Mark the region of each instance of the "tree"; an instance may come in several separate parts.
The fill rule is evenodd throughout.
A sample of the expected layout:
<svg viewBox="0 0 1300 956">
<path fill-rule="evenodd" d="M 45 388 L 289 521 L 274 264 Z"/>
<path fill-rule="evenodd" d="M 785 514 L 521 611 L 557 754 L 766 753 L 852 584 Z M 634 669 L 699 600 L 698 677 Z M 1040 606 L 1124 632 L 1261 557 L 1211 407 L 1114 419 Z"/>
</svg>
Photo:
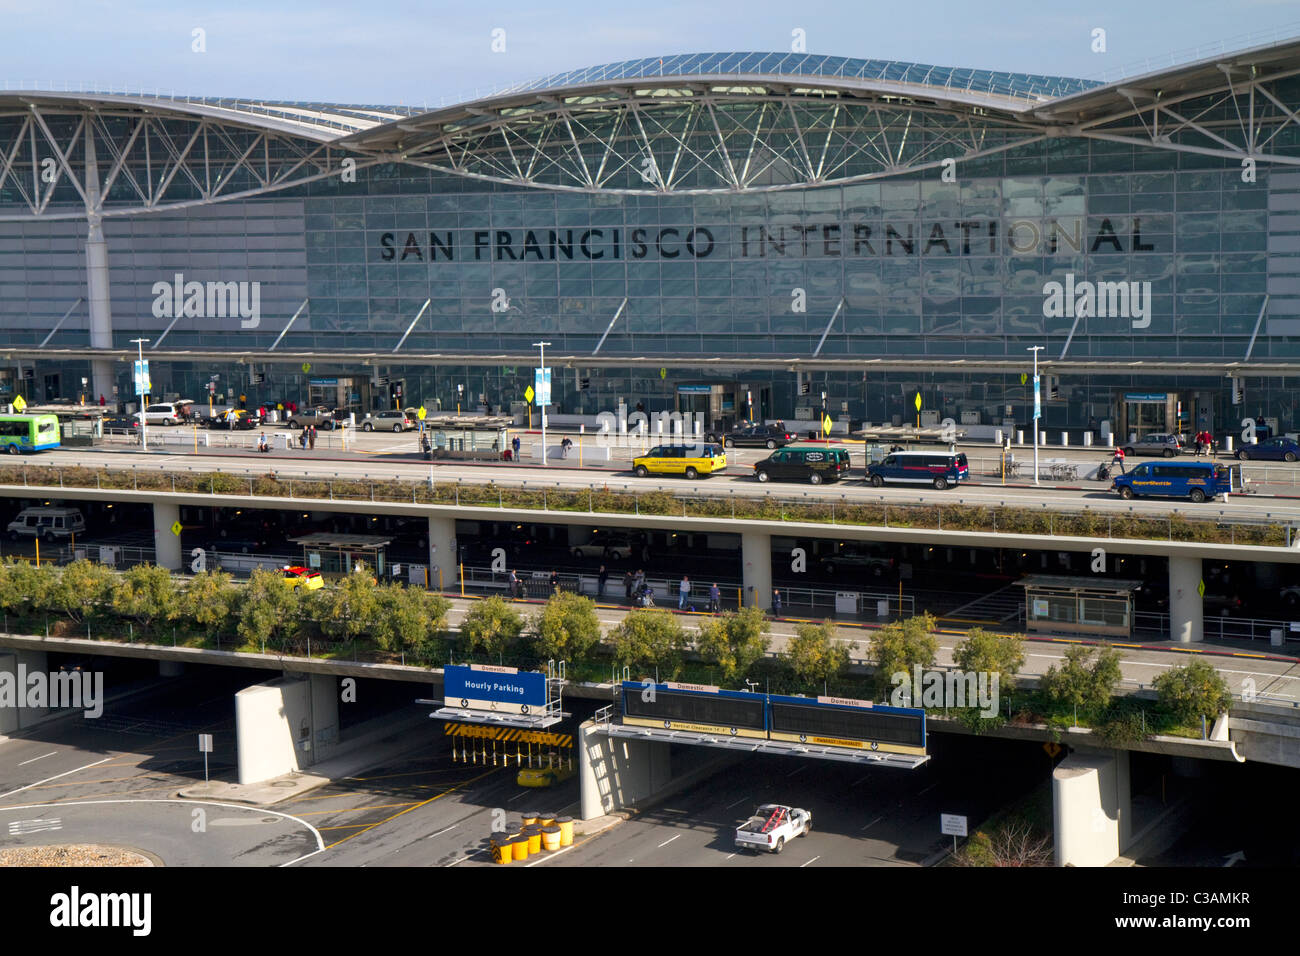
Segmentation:
<svg viewBox="0 0 1300 956">
<path fill-rule="evenodd" d="M 1094 649 L 1074 644 L 1066 650 L 1065 660 L 1059 669 L 1053 664 L 1040 680 L 1040 687 L 1051 701 L 1077 707 L 1103 707 L 1109 703 L 1113 687 L 1120 677 L 1119 653 L 1108 645 L 1103 644 Z"/>
<path fill-rule="evenodd" d="M 115 576 L 112 570 L 104 565 L 83 559 L 74 561 L 64 567 L 56 580 L 52 582 L 47 595 L 47 606 L 80 624 L 99 612 L 103 606 L 110 603 L 115 582 Z"/>
<path fill-rule="evenodd" d="M 907 674 L 910 681 L 915 667 L 919 665 L 923 670 L 933 666 L 939 644 L 933 632 L 937 622 L 934 616 L 927 612 L 900 622 L 892 622 L 878 629 L 870 638 L 871 654 L 876 663 L 875 682 L 880 694 L 885 697 L 895 685 L 894 675 L 901 672 Z"/>
<path fill-rule="evenodd" d="M 320 603 L 312 602 L 312 609 L 316 615 L 316 621 L 325 635 L 350 641 L 370 633 L 375 626 L 379 613 L 376 582 L 368 573 L 348 573 L 334 587 L 320 593 Z"/>
<path fill-rule="evenodd" d="M 1232 699 L 1228 684 L 1217 670 L 1205 660 L 1193 660 L 1184 666 L 1172 668 L 1155 678 L 1154 682 L 1161 705 L 1168 709 L 1183 722 L 1192 722 L 1203 716 L 1212 720 L 1228 710 Z"/>
<path fill-rule="evenodd" d="M 755 663 L 764 657 L 770 645 L 770 639 L 766 636 L 771 624 L 762 609 L 756 606 L 747 606 L 736 612 L 730 612 L 703 622 L 696 643 L 699 654 L 718 663 L 724 682 L 731 682 L 746 674 Z"/>
<path fill-rule="evenodd" d="M 377 614 L 371 636 L 378 648 L 386 651 L 423 652 L 433 638 L 445 630 L 447 612 L 451 605 L 447 599 L 420 588 L 407 588 L 397 584 L 387 584 L 379 588 L 376 594 Z"/>
<path fill-rule="evenodd" d="M 145 633 L 149 633 L 154 623 L 174 619 L 179 611 L 179 599 L 177 590 L 170 570 L 155 565 L 141 564 L 132 567 L 118 579 L 112 593 L 112 606 L 114 611 L 123 616 L 134 619 Z"/>
<path fill-rule="evenodd" d="M 537 654 L 544 659 L 564 659 L 572 663 L 582 660 L 590 649 L 601 638 L 601 628 L 592 599 L 571 592 L 559 591 L 552 596 L 544 607 L 532 620 L 530 630 Z"/>
<path fill-rule="evenodd" d="M 240 594 L 233 586 L 231 575 L 222 571 L 203 571 L 194 576 L 181 596 L 180 605 L 180 615 L 209 636 L 217 635 L 229 625 L 236 601 Z"/>
<path fill-rule="evenodd" d="M 0 608 L 6 614 L 23 616 L 45 607 L 50 590 L 55 582 L 57 570 L 53 565 L 47 564 L 38 567 L 25 560 L 6 559 L 0 566 Z"/>
<path fill-rule="evenodd" d="M 1021 636 L 994 634 L 979 627 L 969 631 L 966 639 L 957 645 L 953 654 L 956 665 L 964 671 L 998 675 L 1000 692 L 1007 692 L 1015 688 L 1015 674 L 1023 667 L 1025 659 L 1024 640 Z"/>
<path fill-rule="evenodd" d="M 782 656 L 791 668 L 800 683 L 809 686 L 822 685 L 839 675 L 847 667 L 849 660 L 849 648 L 837 640 L 835 624 L 829 620 L 821 624 L 804 623 L 796 625 L 796 636 L 788 641 L 786 650 Z"/>
<path fill-rule="evenodd" d="M 274 647 L 280 647 L 299 633 L 299 593 L 284 582 L 281 572 L 255 568 L 243 590 L 237 632 L 244 641 L 253 645 L 268 644 Z"/>
<path fill-rule="evenodd" d="M 482 653 L 492 657 L 503 655 L 513 648 L 524 628 L 524 619 L 514 607 L 500 596 L 493 595 L 475 603 L 466 614 L 460 626 L 459 652 L 467 656 L 476 653 Z"/>
<path fill-rule="evenodd" d="M 683 656 L 687 641 L 686 634 L 677 617 L 664 610 L 640 608 L 631 610 L 619 625 L 612 630 L 610 635 L 616 662 L 621 666 L 626 666 L 637 675 L 656 674 L 659 680 L 675 678 L 682 668 Z"/>
<path fill-rule="evenodd" d="M 969 843 L 953 858 L 954 865 L 968 867 L 1052 867 L 1054 854 L 1052 838 L 1040 832 L 1026 821 L 1012 821 L 999 826 L 991 833 L 981 830 L 976 832 Z"/>
</svg>

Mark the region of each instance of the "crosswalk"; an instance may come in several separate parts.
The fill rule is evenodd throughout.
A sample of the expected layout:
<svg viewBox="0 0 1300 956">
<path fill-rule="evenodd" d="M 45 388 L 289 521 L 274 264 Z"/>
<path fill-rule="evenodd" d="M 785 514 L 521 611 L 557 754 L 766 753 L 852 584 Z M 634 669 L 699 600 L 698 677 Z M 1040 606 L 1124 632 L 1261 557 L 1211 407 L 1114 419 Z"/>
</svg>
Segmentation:
<svg viewBox="0 0 1300 956">
<path fill-rule="evenodd" d="M 945 614 L 944 619 L 965 622 L 995 622 L 1001 624 L 1011 624 L 1022 620 L 1024 616 L 1024 586 L 1019 584 L 1011 584 L 996 591 L 979 597 Z"/>
<path fill-rule="evenodd" d="M 48 819 L 36 819 L 12 821 L 8 824 L 8 832 L 10 836 L 28 835 L 39 832 L 61 830 L 62 826 L 61 818 L 50 818 Z"/>
</svg>

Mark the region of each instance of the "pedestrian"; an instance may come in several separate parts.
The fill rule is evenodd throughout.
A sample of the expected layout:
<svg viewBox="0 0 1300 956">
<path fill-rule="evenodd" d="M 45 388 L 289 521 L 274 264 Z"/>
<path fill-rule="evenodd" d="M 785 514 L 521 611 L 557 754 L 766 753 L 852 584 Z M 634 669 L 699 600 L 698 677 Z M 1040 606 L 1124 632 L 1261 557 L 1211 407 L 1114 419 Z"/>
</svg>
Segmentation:
<svg viewBox="0 0 1300 956">
<path fill-rule="evenodd" d="M 549 580 L 552 591 L 553 594 L 558 593 L 560 588 L 559 576 L 557 571 L 553 569 Z"/>
<path fill-rule="evenodd" d="M 309 437 L 309 430 L 305 428 L 300 432 L 299 440 L 302 450 L 306 450 L 307 448 Z"/>
<path fill-rule="evenodd" d="M 566 437 L 561 441 L 562 457 L 563 458 L 567 459 L 568 453 L 573 444 L 570 438 Z"/>
<path fill-rule="evenodd" d="M 99 407 L 103 407 L 106 405 L 106 401 L 105 396 L 101 393 L 98 400 Z"/>
<path fill-rule="evenodd" d="M 512 599 L 519 599 L 520 583 L 516 570 L 512 569 L 509 575 L 509 586 L 510 594 Z"/>
<path fill-rule="evenodd" d="M 1123 449 L 1116 444 L 1113 454 L 1112 461 L 1112 468 L 1118 468 L 1121 474 L 1126 474 L 1124 463 L 1125 457 Z"/>
<path fill-rule="evenodd" d="M 511 444 L 513 452 L 513 456 L 515 460 L 518 460 L 520 456 L 521 441 L 518 435 L 513 437 Z"/>
<path fill-rule="evenodd" d="M 315 425 L 310 426 L 309 445 L 310 450 L 314 450 L 317 436 L 317 430 Z"/>
<path fill-rule="evenodd" d="M 602 564 L 599 569 L 598 576 L 598 598 L 603 598 L 606 585 L 609 575 L 606 565 Z"/>
<path fill-rule="evenodd" d="M 264 432 L 259 435 L 257 446 L 257 450 L 260 452 L 269 452 L 270 449 Z"/>
<path fill-rule="evenodd" d="M 630 605 L 632 602 L 634 582 L 634 578 L 631 570 L 626 570 L 623 581 L 625 592 L 626 603 Z"/>
<path fill-rule="evenodd" d="M 780 616 L 782 606 L 781 595 L 779 589 L 773 589 L 772 606 L 773 616 Z"/>
<path fill-rule="evenodd" d="M 709 593 L 709 606 L 711 614 L 720 612 L 720 590 L 718 585 L 715 581 L 711 587 Z"/>
<path fill-rule="evenodd" d="M 634 594 L 640 594 L 644 588 L 646 579 L 645 572 L 639 568 L 634 578 Z"/>
<path fill-rule="evenodd" d="M 691 592 L 691 584 L 687 575 L 684 575 L 679 583 L 679 609 L 685 609 L 688 598 Z"/>
</svg>

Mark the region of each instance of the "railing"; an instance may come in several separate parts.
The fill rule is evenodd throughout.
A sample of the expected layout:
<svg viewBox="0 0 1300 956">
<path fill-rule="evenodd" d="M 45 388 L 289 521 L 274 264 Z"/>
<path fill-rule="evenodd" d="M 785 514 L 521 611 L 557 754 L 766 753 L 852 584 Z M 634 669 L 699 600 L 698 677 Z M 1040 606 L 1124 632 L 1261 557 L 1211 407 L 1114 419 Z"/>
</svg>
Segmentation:
<svg viewBox="0 0 1300 956">
<path fill-rule="evenodd" d="M 1206 614 L 1203 619 L 1203 637 L 1207 640 L 1252 640 L 1271 641 L 1273 631 L 1278 630 L 1282 631 L 1284 642 L 1300 640 L 1300 635 L 1291 634 L 1290 622 L 1276 620 L 1236 618 L 1220 615 Z M 1155 632 L 1167 640 L 1170 636 L 1170 617 L 1167 613 L 1153 612 L 1134 612 L 1134 631 Z"/>
<path fill-rule="evenodd" d="M 704 518 L 952 531 L 971 531 L 1053 537 L 1059 535 L 1106 539 L 1184 541 L 1281 547 L 1291 545 L 1289 524 L 1296 520 L 1296 511 L 1252 517 L 1226 515 L 1222 508 L 1210 514 L 1172 513 L 1163 516 L 1138 514 L 1132 506 L 1126 511 L 1053 510 L 968 503 L 959 498 L 956 505 L 898 503 L 884 497 L 834 498 L 821 494 L 792 497 L 738 495 L 730 489 L 686 495 L 664 491 L 610 490 L 609 486 L 570 490 L 501 482 L 441 482 L 388 478 L 280 478 L 273 474 L 246 476 L 207 472 L 176 464 L 167 472 L 136 466 L 108 469 L 0 463 L 0 486 L 86 488 L 249 496 L 253 498 L 360 501 L 540 511 L 544 513 Z"/>
</svg>

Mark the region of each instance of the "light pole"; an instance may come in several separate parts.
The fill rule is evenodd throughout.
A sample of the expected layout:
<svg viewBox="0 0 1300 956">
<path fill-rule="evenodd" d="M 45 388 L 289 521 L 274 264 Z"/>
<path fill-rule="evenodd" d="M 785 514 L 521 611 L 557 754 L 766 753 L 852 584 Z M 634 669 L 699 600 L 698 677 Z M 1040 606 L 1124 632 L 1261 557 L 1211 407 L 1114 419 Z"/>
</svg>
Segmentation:
<svg viewBox="0 0 1300 956">
<path fill-rule="evenodd" d="M 147 428 L 145 412 L 144 371 L 144 362 L 142 354 L 142 348 L 143 344 L 152 340 L 145 338 L 138 338 L 129 341 L 138 345 L 137 384 L 137 391 L 140 402 L 140 420 L 142 449 L 147 451 Z"/>
<path fill-rule="evenodd" d="M 545 398 L 541 403 L 542 449 L 543 466 L 548 466 L 546 425 L 547 419 L 546 407 L 549 403 L 549 378 L 546 373 L 544 354 L 544 348 L 552 343 L 546 342 L 532 343 L 540 349 L 540 371 L 538 385 L 546 387 L 544 396 L 539 394 L 536 398 Z"/>
<path fill-rule="evenodd" d="M 1033 353 L 1033 361 L 1034 413 L 1033 417 L 1034 445 L 1034 484 L 1039 486 L 1039 421 L 1041 413 L 1040 387 L 1037 360 L 1037 352 L 1044 349 L 1044 346 L 1036 346 L 1026 348 Z"/>
</svg>

